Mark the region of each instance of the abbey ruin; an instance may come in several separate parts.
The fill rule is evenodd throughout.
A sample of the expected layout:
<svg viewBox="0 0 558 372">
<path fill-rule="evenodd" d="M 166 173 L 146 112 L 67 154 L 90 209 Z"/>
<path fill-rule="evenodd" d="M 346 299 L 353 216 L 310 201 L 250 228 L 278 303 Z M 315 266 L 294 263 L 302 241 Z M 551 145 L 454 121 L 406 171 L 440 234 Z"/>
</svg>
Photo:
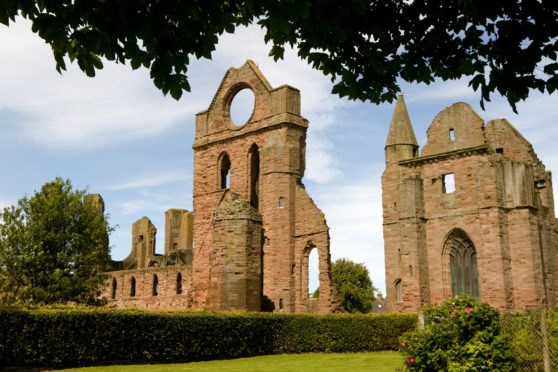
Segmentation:
<svg viewBox="0 0 558 372">
<path fill-rule="evenodd" d="M 241 68 L 228 70 L 207 110 L 197 114 L 194 153 L 193 212 L 173 208 L 166 212 L 164 255 L 155 254 L 156 228 L 146 216 L 133 224 L 131 252 L 125 260 L 115 263 L 103 293 L 110 306 L 122 307 L 135 306 L 151 309 L 192 309 L 327 313 L 339 309 L 339 298 L 334 284 L 329 247 L 329 230 L 323 214 L 308 195 L 302 182 L 305 169 L 305 149 L 308 121 L 300 115 L 300 92 L 287 84 L 273 89 L 252 61 L 248 61 Z M 504 118 L 486 122 L 466 103 L 457 103 L 438 113 L 427 131 L 427 141 L 420 152 L 403 97 L 396 104 L 385 148 L 385 170 L 382 176 L 382 195 L 387 311 L 415 312 L 424 304 L 438 304 L 448 298 L 467 293 L 504 311 L 510 311 L 555 305 L 558 282 L 558 238 L 551 177 L 527 140 Z M 230 107 L 235 95 L 243 89 L 250 89 L 256 97 L 250 120 L 239 126 L 231 121 Z M 313 248 L 319 253 L 319 299 L 308 298 L 308 257 Z"/>
<path fill-rule="evenodd" d="M 253 62 L 248 61 L 241 68 L 228 70 L 207 110 L 197 114 L 194 156 L 193 212 L 173 208 L 165 214 L 165 246 L 163 255 L 155 254 L 156 229 L 146 216 L 134 223 L 131 252 L 127 258 L 115 264 L 116 271 L 111 271 L 103 293 L 110 306 L 124 307 L 135 306 L 150 309 L 189 309 L 269 311 L 282 312 L 331 312 L 338 309 L 339 300 L 332 276 L 329 246 L 329 230 L 324 215 L 316 206 L 306 191 L 302 181 L 305 169 L 305 146 L 308 121 L 300 115 L 300 92 L 287 84 L 273 89 Z M 249 121 L 237 127 L 230 118 L 230 103 L 241 89 L 250 89 L 255 95 L 254 111 Z M 319 256 L 320 297 L 310 300 L 308 288 L 308 256 L 313 249 L 317 249 Z"/>
<path fill-rule="evenodd" d="M 535 153 L 530 143 L 505 119 L 492 120 L 486 123 L 467 103 L 457 103 L 445 109 L 436 116 L 427 132 L 427 142 L 419 153 L 419 148 L 403 98 L 401 95 L 396 104 L 385 148 L 385 170 L 382 176 L 384 246 L 388 311 L 416 312 L 423 304 L 438 304 L 452 296 L 467 293 L 504 311 L 508 311 L 556 305 L 556 294 L 554 290 L 558 285 L 558 239 L 551 176 Z"/>
</svg>

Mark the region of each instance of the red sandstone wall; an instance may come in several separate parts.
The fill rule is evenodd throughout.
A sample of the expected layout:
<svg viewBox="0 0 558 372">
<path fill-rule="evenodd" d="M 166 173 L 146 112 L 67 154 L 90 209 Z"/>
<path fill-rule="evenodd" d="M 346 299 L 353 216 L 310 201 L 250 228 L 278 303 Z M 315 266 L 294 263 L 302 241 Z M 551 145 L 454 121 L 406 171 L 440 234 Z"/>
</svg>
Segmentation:
<svg viewBox="0 0 558 372">
<path fill-rule="evenodd" d="M 108 306 L 112 306 L 120 308 L 131 307 L 135 306 L 151 310 L 190 309 L 192 304 L 190 289 L 191 268 L 187 267 L 162 267 L 137 270 L 130 270 L 110 272 L 101 296 L 108 300 Z M 182 276 L 182 293 L 177 295 L 177 278 L 179 272 Z M 157 275 L 158 280 L 157 291 L 157 296 L 153 296 L 153 283 L 154 275 Z M 117 285 L 116 298 L 112 299 L 112 287 L 113 279 L 116 279 Z M 136 281 L 135 296 L 131 296 L 131 288 L 132 276 Z"/>
</svg>

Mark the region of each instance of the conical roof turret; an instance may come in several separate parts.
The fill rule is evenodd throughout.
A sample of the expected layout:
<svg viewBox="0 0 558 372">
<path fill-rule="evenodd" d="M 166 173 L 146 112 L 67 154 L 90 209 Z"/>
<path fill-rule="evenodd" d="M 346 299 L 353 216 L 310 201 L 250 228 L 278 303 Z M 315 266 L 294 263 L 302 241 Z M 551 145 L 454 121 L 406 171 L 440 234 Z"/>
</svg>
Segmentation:
<svg viewBox="0 0 558 372">
<path fill-rule="evenodd" d="M 415 136 L 411 123 L 404 99 L 402 94 L 399 94 L 394 111 L 386 143 L 386 147 L 394 145 L 413 145 L 418 147 L 418 143 Z"/>
</svg>

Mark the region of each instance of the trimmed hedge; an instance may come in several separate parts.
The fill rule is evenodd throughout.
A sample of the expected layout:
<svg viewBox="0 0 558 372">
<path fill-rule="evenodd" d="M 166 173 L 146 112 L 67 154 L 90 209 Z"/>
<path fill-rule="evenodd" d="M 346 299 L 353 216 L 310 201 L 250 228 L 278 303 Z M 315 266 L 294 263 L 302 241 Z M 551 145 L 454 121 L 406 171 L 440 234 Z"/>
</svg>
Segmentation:
<svg viewBox="0 0 558 372">
<path fill-rule="evenodd" d="M 409 314 L 370 315 L 333 314 L 327 315 L 299 314 L 180 312 L 153 312 L 138 310 L 126 310 L 65 308 L 0 308 L 0 365 L 7 366 L 38 365 L 42 366 L 87 365 L 111 361 L 155 361 L 160 362 L 209 360 L 261 355 L 277 352 L 293 353 L 312 352 L 353 352 L 397 349 L 398 337 L 405 332 L 416 328 L 417 316 Z"/>
</svg>

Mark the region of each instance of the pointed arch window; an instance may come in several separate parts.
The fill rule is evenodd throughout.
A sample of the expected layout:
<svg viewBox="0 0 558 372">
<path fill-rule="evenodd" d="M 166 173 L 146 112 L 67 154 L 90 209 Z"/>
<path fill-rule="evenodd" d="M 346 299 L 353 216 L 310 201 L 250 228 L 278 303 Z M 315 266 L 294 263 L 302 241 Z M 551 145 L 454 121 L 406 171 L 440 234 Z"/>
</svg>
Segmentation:
<svg viewBox="0 0 558 372">
<path fill-rule="evenodd" d="M 113 278 L 112 285 L 112 293 L 111 297 L 112 299 L 116 299 L 117 295 L 117 282 L 115 278 Z"/>
<path fill-rule="evenodd" d="M 153 296 L 157 296 L 158 294 L 158 279 L 157 275 L 154 275 L 153 277 L 152 294 Z"/>
<path fill-rule="evenodd" d="M 395 290 L 396 303 L 401 303 L 403 302 L 402 293 L 402 283 L 401 279 L 398 279 L 394 282 Z"/>
<path fill-rule="evenodd" d="M 249 153 L 250 171 L 250 205 L 257 209 L 258 209 L 259 195 L 260 168 L 260 150 L 256 144 L 253 144 L 250 149 Z"/>
<path fill-rule="evenodd" d="M 176 285 L 176 294 L 182 294 L 182 277 L 181 273 L 179 273 L 177 274 Z"/>
<path fill-rule="evenodd" d="M 135 277 L 132 277 L 131 280 L 130 295 L 131 297 L 135 297 L 136 293 L 136 282 Z"/>
<path fill-rule="evenodd" d="M 231 164 L 230 159 L 227 153 L 223 153 L 220 157 L 219 164 L 219 184 L 221 189 L 225 189 L 229 188 L 230 184 L 230 170 Z"/>
<path fill-rule="evenodd" d="M 472 242 L 462 230 L 457 230 L 448 237 L 445 246 L 445 251 L 448 256 L 451 280 L 451 285 L 452 297 L 462 294 L 467 294 L 479 298 L 478 278 L 477 259 L 476 250 Z"/>
</svg>

